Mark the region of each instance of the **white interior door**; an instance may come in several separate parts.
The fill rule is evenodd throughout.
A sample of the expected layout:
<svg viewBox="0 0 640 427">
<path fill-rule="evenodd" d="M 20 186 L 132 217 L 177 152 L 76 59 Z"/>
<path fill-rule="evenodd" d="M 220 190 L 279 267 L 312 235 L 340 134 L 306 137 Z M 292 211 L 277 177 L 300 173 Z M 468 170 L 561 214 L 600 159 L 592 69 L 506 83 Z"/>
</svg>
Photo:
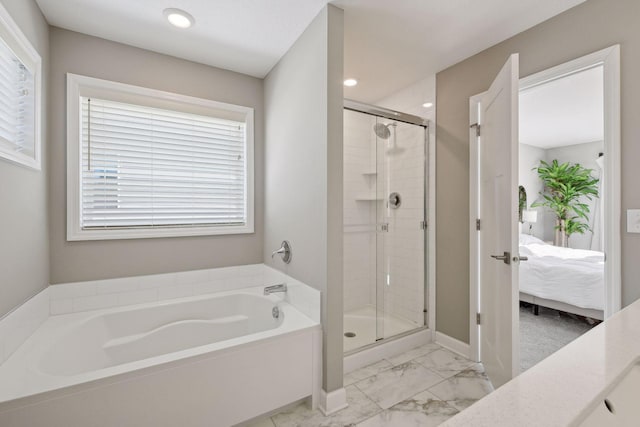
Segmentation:
<svg viewBox="0 0 640 427">
<path fill-rule="evenodd" d="M 481 318 L 480 327 L 481 360 L 490 379 L 496 388 L 510 380 L 518 373 L 519 357 L 518 265 L 519 261 L 518 246 L 518 122 L 519 60 L 518 54 L 513 54 L 509 59 L 480 101 L 480 126 L 479 185 L 480 189 L 479 206 L 481 224 L 479 249 L 480 307 Z"/>
</svg>

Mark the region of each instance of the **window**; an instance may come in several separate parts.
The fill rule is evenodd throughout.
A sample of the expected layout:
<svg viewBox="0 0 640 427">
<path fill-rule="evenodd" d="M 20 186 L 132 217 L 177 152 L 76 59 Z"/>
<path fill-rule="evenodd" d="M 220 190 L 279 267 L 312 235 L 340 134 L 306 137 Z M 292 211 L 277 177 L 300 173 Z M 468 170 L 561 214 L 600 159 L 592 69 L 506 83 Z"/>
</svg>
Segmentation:
<svg viewBox="0 0 640 427">
<path fill-rule="evenodd" d="M 253 231 L 253 109 L 68 74 L 68 154 L 69 158 L 68 201 L 68 240 L 114 239 L 248 233 Z"/>
<path fill-rule="evenodd" d="M 41 168 L 40 149 L 40 88 L 41 58 L 11 18 L 4 8 L 0 4 L 0 157 L 38 170 Z"/>
</svg>

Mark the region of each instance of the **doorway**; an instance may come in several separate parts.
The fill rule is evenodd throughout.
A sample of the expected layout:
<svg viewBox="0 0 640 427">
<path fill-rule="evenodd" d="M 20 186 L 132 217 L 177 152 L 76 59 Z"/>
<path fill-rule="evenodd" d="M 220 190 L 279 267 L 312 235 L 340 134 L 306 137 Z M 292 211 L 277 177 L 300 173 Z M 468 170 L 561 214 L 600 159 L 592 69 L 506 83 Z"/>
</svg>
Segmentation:
<svg viewBox="0 0 640 427">
<path fill-rule="evenodd" d="M 517 118 L 508 123 L 509 114 L 491 124 L 492 117 L 482 117 L 488 92 L 470 98 L 470 129 L 471 277 L 471 353 L 479 361 L 488 358 L 486 340 L 500 341 L 493 352 L 503 352 L 496 359 L 511 358 L 507 368 L 499 367 L 494 370 L 494 385 L 498 386 L 555 351 L 598 321 L 615 313 L 621 307 L 620 274 L 620 115 L 619 46 L 614 46 L 522 79 L 515 73 L 511 91 L 513 102 L 511 113 Z M 556 96 L 564 90 L 575 90 L 582 84 L 597 93 L 599 84 L 601 96 L 590 101 L 601 106 L 587 105 L 594 111 L 600 110 L 601 125 L 570 130 L 570 116 L 560 117 L 552 111 L 557 105 L 534 108 L 544 96 Z M 488 163 L 486 150 L 491 148 L 493 135 L 484 133 L 484 124 L 512 132 L 490 161 L 513 164 L 509 174 L 500 174 L 501 178 L 509 181 L 508 190 L 502 190 L 502 203 L 487 204 L 482 175 Z M 568 207 L 568 217 L 554 216 L 549 171 L 556 173 L 562 168 L 580 174 L 590 181 L 588 196 L 577 197 L 575 209 Z M 508 236 L 502 244 L 506 258 L 494 243 L 492 260 L 482 242 L 495 239 L 483 233 L 483 220 L 491 213 L 498 217 L 500 208 L 510 224 L 499 226 L 499 234 Z M 540 314 L 550 314 L 566 329 L 576 325 L 572 321 L 583 322 L 584 328 L 567 334 L 550 344 L 529 335 L 552 326 Z M 499 313 L 487 313 L 494 310 L 490 302 L 483 307 L 483 294 L 494 285 L 513 296 L 505 306 L 495 308 Z M 493 338 L 486 334 L 503 319 L 511 319 L 513 335 Z M 507 272 L 494 283 L 485 284 L 487 270 L 495 269 L 497 258 L 508 265 L 500 267 Z M 523 325 L 529 334 L 521 344 L 520 309 L 523 315 Z M 544 138 L 556 141 L 545 148 L 538 146 Z M 592 289 L 577 288 L 588 279 L 592 281 Z M 601 138 L 583 135 L 589 131 L 600 132 Z M 563 131 L 574 135 L 560 143 Z M 572 281 L 577 287 L 566 289 Z M 576 98 L 586 94 L 578 91 Z"/>
<path fill-rule="evenodd" d="M 597 65 L 519 89 L 519 241 L 520 253 L 529 259 L 519 265 L 519 304 L 520 372 L 528 369 L 600 323 L 604 317 L 605 294 L 604 277 L 604 240 L 605 234 L 602 201 L 604 197 L 604 65 Z"/>
</svg>

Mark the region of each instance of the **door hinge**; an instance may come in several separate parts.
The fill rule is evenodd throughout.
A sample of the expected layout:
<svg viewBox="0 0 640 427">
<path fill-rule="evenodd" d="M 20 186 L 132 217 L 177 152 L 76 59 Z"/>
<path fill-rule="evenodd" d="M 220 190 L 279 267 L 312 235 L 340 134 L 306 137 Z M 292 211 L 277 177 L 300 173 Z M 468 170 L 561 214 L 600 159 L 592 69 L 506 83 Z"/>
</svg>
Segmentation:
<svg viewBox="0 0 640 427">
<path fill-rule="evenodd" d="M 424 221 L 424 220 L 420 222 L 420 229 L 422 230 L 426 230 L 427 228 L 427 221 Z"/>
<path fill-rule="evenodd" d="M 476 230 L 480 231 L 481 227 L 481 221 L 480 219 L 476 219 Z"/>
<path fill-rule="evenodd" d="M 479 325 L 481 324 L 481 315 L 482 314 L 478 313 L 476 315 L 476 324 Z"/>
<path fill-rule="evenodd" d="M 475 123 L 471 125 L 470 124 L 470 128 L 475 128 L 476 132 L 476 136 L 479 137 L 481 136 L 481 125 L 479 123 Z"/>
</svg>

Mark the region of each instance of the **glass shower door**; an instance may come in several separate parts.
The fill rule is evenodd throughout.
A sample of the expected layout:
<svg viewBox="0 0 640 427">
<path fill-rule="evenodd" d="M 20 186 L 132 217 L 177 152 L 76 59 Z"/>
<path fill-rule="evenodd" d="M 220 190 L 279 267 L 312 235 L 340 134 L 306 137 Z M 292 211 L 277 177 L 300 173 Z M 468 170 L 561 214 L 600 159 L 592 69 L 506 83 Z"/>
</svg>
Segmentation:
<svg viewBox="0 0 640 427">
<path fill-rule="evenodd" d="M 425 173 L 426 128 L 365 112 L 345 110 L 344 117 L 344 351 L 350 352 L 373 344 L 377 341 L 413 330 L 425 325 L 425 229 Z"/>
<path fill-rule="evenodd" d="M 355 111 L 345 110 L 344 115 L 344 255 L 344 351 L 349 352 L 375 343 L 381 335 L 378 329 L 378 298 L 376 285 L 377 267 L 377 220 L 378 186 L 376 156 L 376 137 L 374 130 L 377 120 L 377 116 Z"/>
<path fill-rule="evenodd" d="M 425 244 L 426 150 L 425 127 L 379 118 L 375 130 L 377 141 L 376 147 L 377 167 L 377 220 L 379 225 L 376 237 L 377 270 L 376 279 L 376 331 L 378 340 L 404 333 L 425 325 Z"/>
<path fill-rule="evenodd" d="M 397 123 L 377 116 L 374 127 L 375 145 L 374 149 L 376 162 L 376 203 L 375 207 L 376 223 L 375 248 L 376 258 L 376 269 L 374 283 L 375 288 L 376 328 L 376 341 L 385 338 L 385 293 L 387 285 L 388 257 L 388 250 L 385 239 L 389 231 L 389 227 L 386 204 L 388 190 L 386 157 L 385 153 L 387 142 L 393 139 Z"/>
</svg>

